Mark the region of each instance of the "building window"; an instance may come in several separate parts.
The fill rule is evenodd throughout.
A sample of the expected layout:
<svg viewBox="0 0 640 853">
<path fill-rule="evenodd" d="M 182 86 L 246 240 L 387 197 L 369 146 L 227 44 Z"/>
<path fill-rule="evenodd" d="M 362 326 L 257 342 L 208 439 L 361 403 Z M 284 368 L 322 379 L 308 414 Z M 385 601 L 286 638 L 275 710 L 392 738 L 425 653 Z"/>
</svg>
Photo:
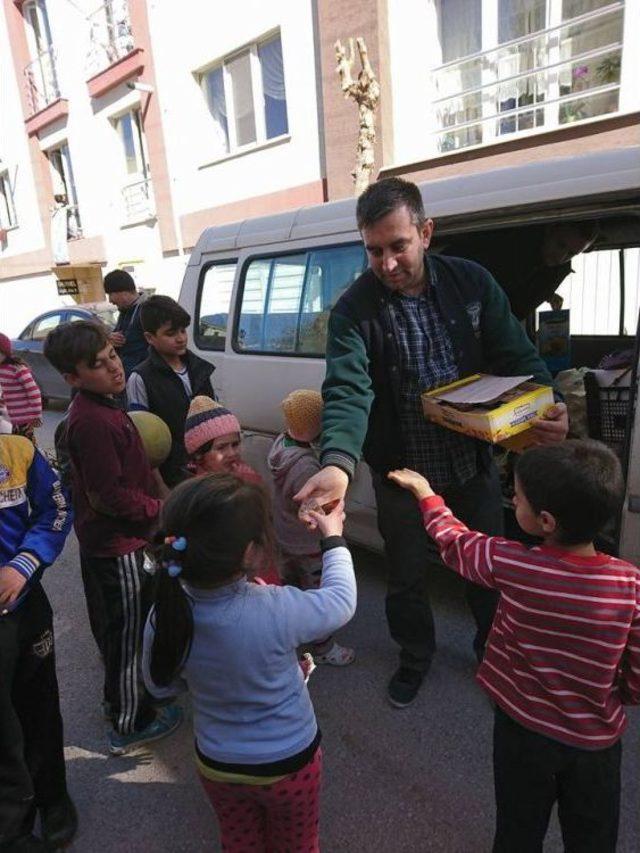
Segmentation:
<svg viewBox="0 0 640 853">
<path fill-rule="evenodd" d="M 431 73 L 434 85 L 435 149 L 439 153 L 494 141 L 504 136 L 545 128 L 551 128 L 615 112 L 619 109 L 623 34 L 624 0 L 454 0 L 432 0 L 437 4 L 440 63 Z"/>
<path fill-rule="evenodd" d="M 78 203 L 68 146 L 66 143 L 56 148 L 50 149 L 47 154 L 51 167 L 54 199 L 57 206 L 67 208 L 67 239 L 74 239 L 82 236 L 82 230 Z"/>
<path fill-rule="evenodd" d="M 216 156 L 220 156 L 260 144 L 288 133 L 287 109 L 281 40 L 279 34 L 261 42 L 253 44 L 239 52 L 226 58 L 222 62 L 201 75 L 201 84 L 214 125 L 213 147 Z"/>
<path fill-rule="evenodd" d="M 46 5 L 44 0 L 32 0 L 23 7 L 23 13 L 26 23 L 27 39 L 31 61 L 25 68 L 26 88 L 30 114 L 38 112 L 60 97 L 60 91 L 57 75 L 55 50 L 52 43 Z"/>
<path fill-rule="evenodd" d="M 13 197 L 12 188 L 10 183 L 8 171 L 0 172 L 0 228 L 6 230 L 17 226 L 17 221 Z"/>
<path fill-rule="evenodd" d="M 155 215 L 155 207 L 152 190 L 146 145 L 143 131 L 141 114 L 139 109 L 134 109 L 117 118 L 114 123 L 122 145 L 124 172 L 124 181 L 122 189 L 125 217 L 128 223 L 147 219 Z"/>
</svg>

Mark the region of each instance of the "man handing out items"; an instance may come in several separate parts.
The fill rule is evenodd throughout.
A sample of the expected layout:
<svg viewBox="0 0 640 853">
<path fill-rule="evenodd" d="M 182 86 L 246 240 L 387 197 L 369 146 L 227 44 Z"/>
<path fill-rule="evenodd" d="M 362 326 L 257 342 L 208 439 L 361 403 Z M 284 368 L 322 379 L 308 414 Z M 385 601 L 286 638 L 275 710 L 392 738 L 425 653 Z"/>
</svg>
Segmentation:
<svg viewBox="0 0 640 853">
<path fill-rule="evenodd" d="M 427 536 L 414 500 L 385 477 L 394 468 L 409 467 L 427 476 L 452 509 L 470 528 L 494 535 L 501 535 L 503 525 L 500 483 L 489 445 L 425 421 L 420 393 L 479 371 L 499 375 L 533 375 L 536 382 L 551 385 L 551 377 L 509 307 L 508 299 L 492 276 L 477 263 L 428 253 L 435 223 L 426 217 L 419 187 L 402 179 L 390 178 L 371 185 L 358 199 L 356 215 L 371 267 L 339 298 L 330 315 L 327 340 L 321 461 L 322 467 L 297 494 L 303 520 L 307 503 L 327 504 L 344 497 L 361 454 L 371 468 L 378 512 L 378 522 L 390 568 L 385 608 L 391 636 L 400 646 L 400 665 L 388 684 L 388 698 L 393 705 L 406 708 L 416 697 L 435 651 L 435 628 L 427 590 L 426 551 L 437 556 Z M 480 660 L 498 600 L 495 592 L 466 583 L 466 596 L 478 629 L 473 646 Z M 563 440 L 569 427 L 565 405 L 559 402 L 532 426 L 541 445 Z"/>
</svg>

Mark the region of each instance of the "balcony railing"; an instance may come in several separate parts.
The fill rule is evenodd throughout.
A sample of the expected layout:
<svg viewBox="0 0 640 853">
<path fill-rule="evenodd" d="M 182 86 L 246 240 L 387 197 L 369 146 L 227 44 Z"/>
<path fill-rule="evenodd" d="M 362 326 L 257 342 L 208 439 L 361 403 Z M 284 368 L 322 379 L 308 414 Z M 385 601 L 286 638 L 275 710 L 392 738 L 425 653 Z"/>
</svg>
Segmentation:
<svg viewBox="0 0 640 853">
<path fill-rule="evenodd" d="M 56 49 L 52 46 L 40 53 L 37 58 L 27 65 L 24 72 L 25 77 L 28 107 L 31 116 L 42 110 L 60 97 L 60 91 L 58 83 L 56 68 Z"/>
<path fill-rule="evenodd" d="M 89 77 L 94 76 L 131 52 L 135 46 L 129 16 L 127 3 L 123 0 L 107 0 L 88 17 L 90 45 L 86 60 L 86 72 Z"/>
<path fill-rule="evenodd" d="M 125 218 L 127 223 L 140 222 L 155 216 L 155 203 L 153 195 L 152 184 L 150 178 L 125 186 L 122 191 L 123 197 Z"/>
<path fill-rule="evenodd" d="M 532 34 L 440 66 L 432 71 L 435 94 L 431 101 L 434 112 L 436 128 L 434 132 L 436 151 L 443 152 L 491 142 L 502 136 L 545 128 L 550 128 L 617 111 L 619 102 L 624 2 L 620 0 L 601 8 Z"/>
</svg>

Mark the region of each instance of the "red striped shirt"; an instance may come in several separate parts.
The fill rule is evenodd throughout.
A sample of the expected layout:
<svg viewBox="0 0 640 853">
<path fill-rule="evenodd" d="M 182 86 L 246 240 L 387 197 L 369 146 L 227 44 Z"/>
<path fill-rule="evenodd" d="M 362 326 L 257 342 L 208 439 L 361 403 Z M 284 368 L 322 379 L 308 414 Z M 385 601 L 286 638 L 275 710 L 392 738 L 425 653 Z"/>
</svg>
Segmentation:
<svg viewBox="0 0 640 853">
<path fill-rule="evenodd" d="M 435 495 L 420 502 L 427 533 L 435 540 L 445 563 L 470 581 L 499 590 L 501 596 L 477 680 L 502 710 L 527 728 L 564 743 L 590 750 L 606 748 L 618 740 L 627 724 L 623 704 L 640 704 L 640 570 L 631 564 L 602 553 L 582 558 L 560 548 L 545 546 L 529 548 L 521 543 L 470 531 L 448 509 L 441 498 Z"/>
<path fill-rule="evenodd" d="M 42 407 L 41 394 L 28 366 L 3 362 L 0 366 L 0 384 L 11 422 L 15 425 L 21 425 L 30 423 L 40 418 L 42 414 Z"/>
</svg>

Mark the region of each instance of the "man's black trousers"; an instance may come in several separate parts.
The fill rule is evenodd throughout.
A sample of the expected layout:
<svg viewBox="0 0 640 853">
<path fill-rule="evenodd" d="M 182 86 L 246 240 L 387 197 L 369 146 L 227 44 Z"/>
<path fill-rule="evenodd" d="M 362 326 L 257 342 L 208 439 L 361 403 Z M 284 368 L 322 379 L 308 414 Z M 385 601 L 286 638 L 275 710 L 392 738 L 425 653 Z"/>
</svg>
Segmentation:
<svg viewBox="0 0 640 853">
<path fill-rule="evenodd" d="M 434 620 L 429 598 L 429 564 L 441 563 L 438 550 L 425 530 L 417 502 L 412 494 L 374 473 L 373 482 L 377 505 L 379 530 L 384 540 L 389 573 L 386 600 L 386 614 L 391 636 L 400 646 L 400 665 L 422 672 L 428 671 L 436 646 Z M 442 495 L 453 513 L 471 529 L 494 535 L 502 535 L 504 525 L 501 490 L 497 469 L 493 465 L 488 472 L 482 471 L 459 488 L 449 490 Z M 477 629 L 474 645 L 477 654 L 482 655 L 499 597 L 495 591 L 464 581 L 466 598 L 475 620 Z"/>
<path fill-rule="evenodd" d="M 41 585 L 36 583 L 18 609 L 0 618 L 0 849 L 18 837 L 31 832 L 37 808 L 55 804 L 66 795 L 66 783 L 63 744 L 63 730 L 55 665 L 52 613 L 48 599 Z"/>
<path fill-rule="evenodd" d="M 497 817 L 493 853 L 541 853 L 553 805 L 557 802 L 565 853 L 615 853 L 619 825 L 621 741 L 603 750 L 589 751 L 566 745 L 524 728 L 498 708 L 495 713 L 494 736 L 494 777 Z"/>
<path fill-rule="evenodd" d="M 151 600 L 153 577 L 143 569 L 144 555 L 142 549 L 117 557 L 94 557 L 81 554 L 81 570 L 90 624 L 105 666 L 104 699 L 108 704 L 114 728 L 119 734 L 128 734 L 146 727 L 156 716 L 141 677 L 141 646 L 143 631 Z"/>
</svg>

